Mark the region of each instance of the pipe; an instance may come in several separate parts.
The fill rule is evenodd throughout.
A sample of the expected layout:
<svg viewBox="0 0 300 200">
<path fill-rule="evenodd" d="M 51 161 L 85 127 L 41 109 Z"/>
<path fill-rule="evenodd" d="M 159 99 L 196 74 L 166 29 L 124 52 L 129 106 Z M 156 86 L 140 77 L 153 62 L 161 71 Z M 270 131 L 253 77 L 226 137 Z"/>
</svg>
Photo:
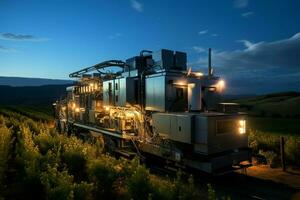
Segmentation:
<svg viewBox="0 0 300 200">
<path fill-rule="evenodd" d="M 141 51 L 140 52 L 140 56 L 143 57 L 144 55 L 144 53 L 148 53 L 151 54 L 153 52 L 149 50 L 143 50 Z"/>
</svg>

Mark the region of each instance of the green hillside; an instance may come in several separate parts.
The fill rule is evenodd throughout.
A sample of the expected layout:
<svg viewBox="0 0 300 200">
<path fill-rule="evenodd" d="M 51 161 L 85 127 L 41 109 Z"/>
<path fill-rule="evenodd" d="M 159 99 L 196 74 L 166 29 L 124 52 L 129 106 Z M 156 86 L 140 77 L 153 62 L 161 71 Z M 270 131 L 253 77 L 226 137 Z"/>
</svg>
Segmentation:
<svg viewBox="0 0 300 200">
<path fill-rule="evenodd" d="M 242 111 L 249 113 L 249 128 L 260 131 L 281 134 L 287 134 L 291 135 L 300 134 L 299 124 L 300 124 L 300 92 L 285 92 L 283 93 L 278 93 L 258 96 L 249 98 L 239 99 L 232 100 L 231 102 L 235 102 L 240 104 Z"/>
<path fill-rule="evenodd" d="M 234 102 L 236 102 L 240 104 L 247 112 L 253 116 L 268 117 L 272 117 L 295 118 L 300 118 L 300 93 L 296 92 L 287 92 L 283 93 L 278 93 L 266 95 L 258 96 L 250 98 L 240 99 L 234 100 Z"/>
</svg>

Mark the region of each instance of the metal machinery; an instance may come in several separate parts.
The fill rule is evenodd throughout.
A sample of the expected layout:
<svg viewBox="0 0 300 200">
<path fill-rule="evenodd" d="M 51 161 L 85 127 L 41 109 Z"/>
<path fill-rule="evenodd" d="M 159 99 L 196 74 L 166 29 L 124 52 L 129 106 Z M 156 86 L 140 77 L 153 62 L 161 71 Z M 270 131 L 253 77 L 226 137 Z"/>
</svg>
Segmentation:
<svg viewBox="0 0 300 200">
<path fill-rule="evenodd" d="M 246 167 L 251 165 L 251 152 L 248 146 L 245 115 L 238 112 L 237 105 L 228 103 L 220 103 L 220 96 L 225 85 L 223 80 L 213 75 L 209 49 L 209 69 L 207 75 L 187 69 L 187 53 L 163 49 L 156 52 L 142 50 L 139 55 L 126 60 L 126 62 L 115 60 L 106 61 L 70 74 L 70 77 L 79 79 L 75 85 L 67 88 L 67 98 L 56 103 L 56 113 L 61 131 L 76 132 L 87 132 L 96 137 L 100 137 L 104 140 L 108 151 L 129 157 L 136 155 L 143 157 L 154 156 L 174 165 L 186 168 L 194 168 L 205 172 L 217 174 Z"/>
</svg>

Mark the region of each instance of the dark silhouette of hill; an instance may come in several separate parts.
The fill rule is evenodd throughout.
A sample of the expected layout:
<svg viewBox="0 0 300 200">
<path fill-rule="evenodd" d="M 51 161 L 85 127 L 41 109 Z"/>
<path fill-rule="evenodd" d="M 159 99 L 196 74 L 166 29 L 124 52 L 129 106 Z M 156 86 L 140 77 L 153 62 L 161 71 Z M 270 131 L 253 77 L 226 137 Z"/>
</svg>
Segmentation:
<svg viewBox="0 0 300 200">
<path fill-rule="evenodd" d="M 15 87 L 0 85 L 1 96 L 0 101 L 0 105 L 22 105 L 43 106 L 51 106 L 53 102 L 62 97 L 65 96 L 66 92 L 66 87 L 70 86 L 70 84 L 66 85 L 66 84 L 62 85 L 55 85 L 33 86 Z"/>
<path fill-rule="evenodd" d="M 33 86 L 52 85 L 59 85 L 70 84 L 73 82 L 70 80 L 50 79 L 38 78 L 33 78 L 15 77 L 6 77 L 0 76 L 0 85 L 17 86 L 17 87 L 22 86 Z"/>
</svg>

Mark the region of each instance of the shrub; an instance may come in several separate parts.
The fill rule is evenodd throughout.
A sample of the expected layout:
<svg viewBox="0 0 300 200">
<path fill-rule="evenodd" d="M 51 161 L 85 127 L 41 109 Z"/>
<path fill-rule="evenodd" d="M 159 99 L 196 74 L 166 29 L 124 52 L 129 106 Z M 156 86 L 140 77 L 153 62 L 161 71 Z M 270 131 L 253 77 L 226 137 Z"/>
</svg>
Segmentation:
<svg viewBox="0 0 300 200">
<path fill-rule="evenodd" d="M 127 185 L 129 193 L 133 200 L 134 199 L 148 199 L 149 195 L 152 191 L 152 189 L 150 181 L 150 175 L 148 170 L 143 166 L 138 166 L 136 170 L 128 180 Z"/>
<path fill-rule="evenodd" d="M 267 164 L 268 164 L 272 167 L 277 164 L 279 163 L 275 163 L 276 156 L 277 157 L 279 156 L 273 151 L 265 151 L 261 150 L 260 149 L 259 154 L 265 157 L 267 162 Z"/>
<path fill-rule="evenodd" d="M 59 199 L 63 200 L 68 199 L 81 199 L 92 199 L 93 184 L 87 183 L 86 182 L 74 183 L 73 178 L 73 176 L 68 174 L 69 173 L 65 170 L 61 171 L 58 170 L 58 166 L 57 165 L 53 166 L 48 166 L 47 171 L 43 172 L 41 175 L 41 181 L 45 188 L 46 193 L 48 198 L 47 199 L 59 200 Z"/>
<path fill-rule="evenodd" d="M 3 189 L 4 183 L 5 173 L 7 169 L 7 166 L 11 148 L 12 136 L 10 129 L 9 129 L 4 125 L 0 125 L 0 190 Z"/>
<path fill-rule="evenodd" d="M 285 146 L 285 151 L 287 160 L 292 164 L 297 165 L 295 166 L 300 166 L 300 138 L 293 137 L 289 137 L 286 141 Z"/>
<path fill-rule="evenodd" d="M 99 158 L 91 161 L 88 166 L 88 172 L 89 180 L 95 183 L 97 190 L 98 191 L 97 196 L 102 196 L 109 197 L 112 195 L 114 182 L 116 181 L 118 177 L 118 173 L 114 166 L 116 166 L 114 160 L 111 158 L 105 157 L 101 157 Z"/>
</svg>

